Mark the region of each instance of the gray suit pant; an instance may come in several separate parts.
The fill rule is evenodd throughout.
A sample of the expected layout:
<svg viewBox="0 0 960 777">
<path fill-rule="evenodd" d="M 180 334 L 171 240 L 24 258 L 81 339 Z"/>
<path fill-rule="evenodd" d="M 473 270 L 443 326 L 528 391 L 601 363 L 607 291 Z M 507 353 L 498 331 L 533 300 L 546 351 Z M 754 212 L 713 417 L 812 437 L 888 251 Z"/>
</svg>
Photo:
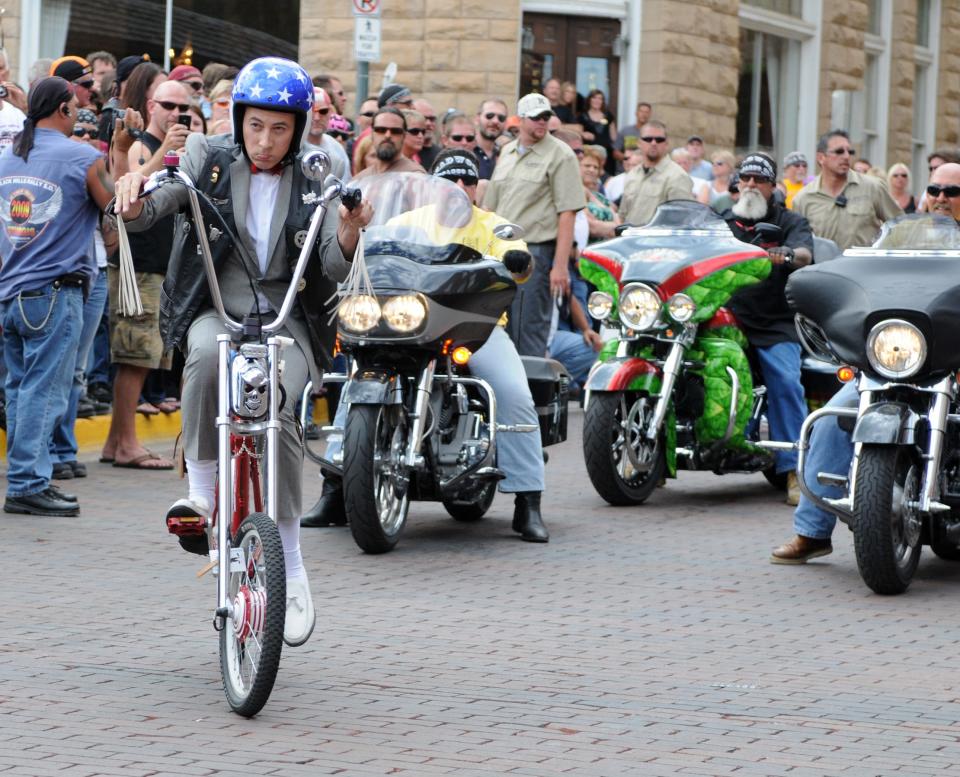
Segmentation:
<svg viewBox="0 0 960 777">
<path fill-rule="evenodd" d="M 542 357 L 546 355 L 552 316 L 552 301 L 549 276 L 552 268 L 556 244 L 554 240 L 546 243 L 529 243 L 528 248 L 534 259 L 534 270 L 530 278 L 524 283 L 519 285 L 509 313 L 507 332 L 516 346 L 517 351 L 520 355 Z"/>
<path fill-rule="evenodd" d="M 217 429 L 215 424 L 218 397 L 217 374 L 217 335 L 228 333 L 214 311 L 208 311 L 197 316 L 187 332 L 182 394 L 182 442 L 186 458 L 197 460 L 216 460 L 218 455 Z M 281 381 L 286 393 L 286 402 L 280 413 L 282 425 L 278 458 L 278 511 L 277 520 L 298 520 L 301 512 L 303 446 L 294 409 L 307 381 L 309 372 L 306 358 L 298 345 L 294 344 L 284 349 L 281 357 L 284 363 Z M 285 329 L 280 334 L 290 336 Z"/>
</svg>

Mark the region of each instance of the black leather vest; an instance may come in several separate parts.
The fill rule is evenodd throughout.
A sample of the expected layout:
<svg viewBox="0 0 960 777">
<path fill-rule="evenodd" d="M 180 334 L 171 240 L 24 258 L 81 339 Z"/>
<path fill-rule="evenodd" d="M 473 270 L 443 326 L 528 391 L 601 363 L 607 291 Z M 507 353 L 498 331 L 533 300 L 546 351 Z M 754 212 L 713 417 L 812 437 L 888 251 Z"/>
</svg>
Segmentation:
<svg viewBox="0 0 960 777">
<path fill-rule="evenodd" d="M 192 216 L 188 208 L 186 214 L 178 216 L 174 249 L 162 289 L 160 311 L 160 329 L 166 348 L 180 347 L 193 320 L 198 313 L 213 306 L 197 245 Z M 327 323 L 333 311 L 333 304 L 327 310 L 325 303 L 335 292 L 337 284 L 324 275 L 317 243 L 313 248 L 305 276 L 305 287 L 300 290 L 295 305 L 299 307 L 308 330 L 314 359 L 321 371 L 331 365 L 337 327 Z M 195 185 L 211 199 L 233 235 L 237 233 L 232 198 L 229 170 L 236 158 L 237 146 L 225 138 L 211 138 L 208 142 L 208 153 L 205 165 Z M 290 204 L 281 239 L 285 241 L 289 268 L 292 275 L 315 206 L 306 205 L 302 197 L 311 192 L 322 195 L 322 183 L 310 181 L 302 173 L 298 163 L 294 161 Z M 230 252 L 245 250 L 235 244 L 229 233 L 223 233 L 209 243 L 214 264 L 219 271 Z M 214 216 L 207 214 L 206 228 L 209 241 L 214 230 L 224 232 Z"/>
</svg>

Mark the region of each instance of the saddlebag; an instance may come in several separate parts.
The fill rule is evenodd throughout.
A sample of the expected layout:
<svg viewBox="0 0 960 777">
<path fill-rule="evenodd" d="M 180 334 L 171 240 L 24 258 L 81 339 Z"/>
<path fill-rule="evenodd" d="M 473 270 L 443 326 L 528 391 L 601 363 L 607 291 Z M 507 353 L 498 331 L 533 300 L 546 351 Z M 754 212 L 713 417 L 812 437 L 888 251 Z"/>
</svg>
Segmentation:
<svg viewBox="0 0 960 777">
<path fill-rule="evenodd" d="M 566 441 L 567 428 L 570 376 L 557 360 L 527 356 L 521 358 L 538 416 L 543 447 Z"/>
</svg>

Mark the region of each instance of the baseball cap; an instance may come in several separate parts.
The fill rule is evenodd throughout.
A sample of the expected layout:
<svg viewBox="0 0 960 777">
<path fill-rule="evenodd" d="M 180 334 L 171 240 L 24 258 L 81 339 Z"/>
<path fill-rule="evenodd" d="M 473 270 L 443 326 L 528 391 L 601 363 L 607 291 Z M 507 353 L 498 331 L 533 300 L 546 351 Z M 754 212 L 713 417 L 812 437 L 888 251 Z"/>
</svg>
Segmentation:
<svg viewBox="0 0 960 777">
<path fill-rule="evenodd" d="M 351 130 L 349 122 L 342 116 L 338 114 L 333 114 L 330 119 L 327 130 L 329 132 L 338 131 L 336 132 L 350 133 Z"/>
<path fill-rule="evenodd" d="M 531 93 L 521 98 L 518 103 L 517 113 L 520 118 L 530 118 L 540 116 L 546 113 L 553 113 L 549 100 L 541 94 L 537 93 Z"/>
<path fill-rule="evenodd" d="M 121 59 L 117 65 L 116 74 L 116 84 L 120 84 L 127 80 L 137 66 L 145 62 L 150 61 L 149 55 L 145 54 L 142 55 L 128 56 Z"/>
<path fill-rule="evenodd" d="M 172 69 L 168 77 L 168 80 L 177 81 L 185 81 L 190 78 L 202 78 L 202 74 L 200 70 L 193 66 L 189 65 L 179 65 Z"/>
<path fill-rule="evenodd" d="M 50 68 L 49 75 L 59 77 L 69 82 L 74 83 L 85 81 L 93 81 L 91 76 L 92 69 L 86 59 L 76 56 L 65 56 L 53 61 Z"/>
<path fill-rule="evenodd" d="M 793 151 L 786 155 L 783 162 L 785 168 L 793 165 L 802 164 L 808 164 L 808 161 L 803 153 L 799 151 Z"/>
<path fill-rule="evenodd" d="M 697 142 L 703 144 L 703 140 L 701 136 L 695 134 L 690 136 L 687 140 L 686 143 Z"/>
<path fill-rule="evenodd" d="M 412 94 L 409 88 L 400 84 L 393 84 L 384 88 L 380 93 L 378 97 L 378 108 L 386 107 L 396 103 L 403 103 L 412 102 Z"/>
</svg>

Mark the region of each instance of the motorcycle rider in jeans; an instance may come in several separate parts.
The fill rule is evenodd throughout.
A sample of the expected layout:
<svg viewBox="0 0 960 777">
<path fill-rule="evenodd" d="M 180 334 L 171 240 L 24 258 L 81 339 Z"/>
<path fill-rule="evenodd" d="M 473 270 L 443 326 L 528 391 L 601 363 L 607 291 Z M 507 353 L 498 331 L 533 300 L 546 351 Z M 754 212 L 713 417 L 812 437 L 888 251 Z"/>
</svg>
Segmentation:
<svg viewBox="0 0 960 777">
<path fill-rule="evenodd" d="M 497 434 L 497 464 L 507 477 L 499 483 L 501 492 L 515 494 L 515 508 L 512 527 L 525 541 L 546 543 L 550 539 L 540 511 L 541 494 L 545 487 L 544 466 L 540 435 L 535 432 L 505 432 Z M 481 348 L 471 356 L 469 366 L 471 374 L 489 382 L 497 399 L 497 422 L 508 424 L 538 424 L 537 414 L 518 352 L 502 325 L 498 325 Z M 422 214 L 416 211 L 403 214 L 388 223 L 408 223 L 420 227 L 438 243 L 461 243 L 501 259 L 508 258 L 512 251 L 527 251 L 523 241 L 503 241 L 494 237 L 492 231 L 495 226 L 506 222 L 495 214 L 473 206 L 471 221 L 464 227 L 446 227 L 433 206 L 427 206 Z M 462 149 L 448 149 L 438 154 L 431 171 L 433 175 L 454 182 L 474 203 L 479 175 L 479 164 L 472 152 Z M 325 472 L 322 495 L 314 508 L 301 519 L 301 526 L 312 527 L 346 524 L 341 478 Z M 346 403 L 340 402 L 333 425 L 340 428 L 344 426 L 347 414 Z M 340 449 L 340 443 L 332 438 L 327 449 L 327 458 L 331 457 Z"/>
<path fill-rule="evenodd" d="M 767 411 L 771 440 L 789 442 L 798 439 L 801 426 L 807 414 L 804 390 L 800 380 L 802 356 L 793 321 L 784 293 L 788 276 L 794 269 L 808 265 L 812 260 L 813 239 L 809 224 L 806 219 L 784 208 L 773 197 L 777 176 L 776 163 L 764 153 L 751 153 L 745 157 L 739 168 L 740 199 L 723 216 L 737 239 L 753 243 L 756 224 L 764 221 L 781 227 L 782 235 L 778 243 L 761 243 L 773 265 L 770 275 L 759 283 L 741 290 L 728 303 L 742 327 L 759 362 L 768 400 Z M 776 453 L 776 472 L 787 475 L 787 504 L 797 505 L 800 495 L 796 472 L 797 453 L 791 451 Z"/>
<path fill-rule="evenodd" d="M 846 495 L 841 487 L 820 485 L 817 480 L 817 472 L 845 474 L 849 471 L 853 456 L 854 447 L 850 433 L 841 429 L 836 418 L 827 417 L 813 425 L 805 467 L 805 483 L 818 497 L 841 498 Z M 794 516 L 795 537 L 774 550 L 769 561 L 776 564 L 802 564 L 811 559 L 830 554 L 832 550 L 831 536 L 836 523 L 836 515 L 814 505 L 806 496 L 802 495 Z M 931 176 L 927 192 L 928 211 L 954 218 L 960 228 L 960 164 L 950 163 L 937 168 Z M 826 405 L 830 407 L 857 407 L 860 398 L 855 381 L 844 385 Z"/>
</svg>

